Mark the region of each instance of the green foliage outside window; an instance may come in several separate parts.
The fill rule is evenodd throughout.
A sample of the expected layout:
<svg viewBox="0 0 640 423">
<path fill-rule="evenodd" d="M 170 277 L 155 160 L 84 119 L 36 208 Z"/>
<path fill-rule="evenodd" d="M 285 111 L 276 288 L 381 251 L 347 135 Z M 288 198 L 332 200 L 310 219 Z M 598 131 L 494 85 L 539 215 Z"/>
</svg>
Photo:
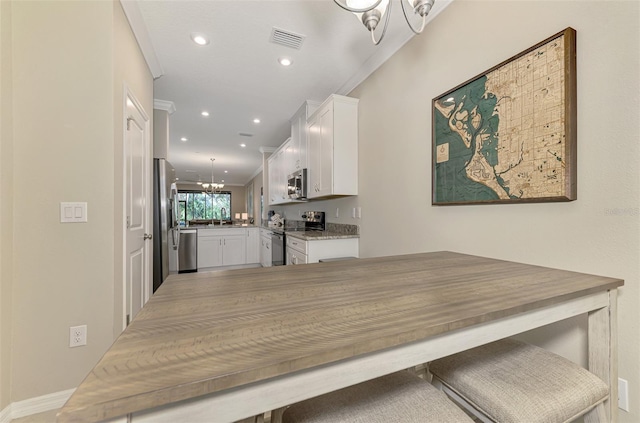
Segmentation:
<svg viewBox="0 0 640 423">
<path fill-rule="evenodd" d="M 231 192 L 226 192 L 215 194 L 207 194 L 200 192 L 178 192 L 180 218 L 184 223 L 193 220 L 221 220 L 219 219 L 229 220 L 231 215 Z M 223 207 L 225 210 L 224 215 L 221 215 Z"/>
</svg>

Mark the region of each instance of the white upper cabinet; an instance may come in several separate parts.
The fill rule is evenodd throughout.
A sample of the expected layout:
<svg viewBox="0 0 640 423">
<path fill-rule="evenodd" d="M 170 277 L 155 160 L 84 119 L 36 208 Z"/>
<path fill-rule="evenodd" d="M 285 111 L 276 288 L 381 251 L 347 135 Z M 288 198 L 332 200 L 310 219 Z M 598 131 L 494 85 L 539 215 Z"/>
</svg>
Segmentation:
<svg viewBox="0 0 640 423">
<path fill-rule="evenodd" d="M 337 95 L 332 95 L 309 117 L 308 124 L 308 199 L 317 198 L 339 196 L 358 195 L 358 99 Z"/>
<path fill-rule="evenodd" d="M 308 157 L 308 136 L 307 121 L 311 114 L 319 107 L 320 103 L 311 101 L 305 101 L 292 118 L 291 121 L 291 141 L 287 175 L 291 174 L 297 171 L 308 167 L 307 159 Z"/>
<path fill-rule="evenodd" d="M 269 205 L 280 204 L 287 202 L 288 199 L 286 173 L 286 165 L 285 161 L 286 155 L 286 151 L 289 145 L 289 139 L 268 158 L 269 196 Z"/>
</svg>

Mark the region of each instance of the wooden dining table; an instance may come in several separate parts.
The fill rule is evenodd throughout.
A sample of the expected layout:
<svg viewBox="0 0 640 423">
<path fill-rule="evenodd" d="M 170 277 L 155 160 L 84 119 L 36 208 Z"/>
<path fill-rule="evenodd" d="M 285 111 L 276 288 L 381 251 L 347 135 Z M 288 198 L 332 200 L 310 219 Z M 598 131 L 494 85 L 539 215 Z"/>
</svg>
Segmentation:
<svg viewBox="0 0 640 423">
<path fill-rule="evenodd" d="M 168 278 L 82 382 L 58 414 L 58 422 L 132 421 L 139 422 L 235 422 L 296 402 L 582 314 L 588 315 L 588 368 L 610 386 L 610 399 L 606 404 L 608 421 L 617 421 L 617 384 L 616 313 L 617 290 L 624 280 L 451 252 L 431 252 L 300 265 L 173 275 Z"/>
</svg>

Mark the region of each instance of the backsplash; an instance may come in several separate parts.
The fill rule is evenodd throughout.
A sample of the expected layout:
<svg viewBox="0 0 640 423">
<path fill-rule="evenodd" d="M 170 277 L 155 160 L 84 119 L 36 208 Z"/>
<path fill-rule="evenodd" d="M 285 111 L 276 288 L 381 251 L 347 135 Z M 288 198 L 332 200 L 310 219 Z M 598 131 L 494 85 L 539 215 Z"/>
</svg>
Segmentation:
<svg viewBox="0 0 640 423">
<path fill-rule="evenodd" d="M 344 235 L 359 235 L 359 225 L 346 224 L 332 223 L 328 223 L 326 224 L 328 232 L 337 233 Z"/>
<path fill-rule="evenodd" d="M 330 223 L 326 223 L 326 231 L 332 233 L 344 235 L 359 235 L 359 225 L 346 224 L 332 223 L 328 222 Z M 297 220 L 285 220 L 284 231 L 291 230 L 300 230 L 305 228 L 305 222 Z"/>
</svg>

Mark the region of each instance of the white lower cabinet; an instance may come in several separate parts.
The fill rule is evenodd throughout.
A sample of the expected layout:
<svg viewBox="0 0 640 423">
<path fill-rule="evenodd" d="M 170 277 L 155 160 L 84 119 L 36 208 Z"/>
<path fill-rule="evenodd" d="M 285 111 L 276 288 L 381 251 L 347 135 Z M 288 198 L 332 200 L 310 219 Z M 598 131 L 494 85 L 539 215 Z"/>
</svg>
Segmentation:
<svg viewBox="0 0 640 423">
<path fill-rule="evenodd" d="M 223 236 L 202 236 L 199 234 L 197 241 L 197 265 L 198 269 L 218 266 L 222 266 L 222 244 Z"/>
<path fill-rule="evenodd" d="M 272 263 L 271 238 L 271 231 L 262 229 L 260 231 L 260 262 L 263 267 L 271 267 Z"/>
<path fill-rule="evenodd" d="M 295 264 L 317 263 L 322 259 L 345 257 L 359 257 L 359 238 L 353 238 L 330 239 L 318 240 L 305 240 L 291 236 L 286 237 L 287 242 L 286 255 L 286 265 Z"/>
<path fill-rule="evenodd" d="M 222 265 L 225 266 L 246 264 L 246 237 L 244 233 L 241 234 L 227 235 L 223 237 L 222 258 Z"/>
<path fill-rule="evenodd" d="M 199 270 L 212 267 L 240 265 L 258 263 L 257 253 L 258 249 L 257 241 L 258 235 L 258 228 L 231 228 L 229 229 L 198 229 L 197 254 L 197 265 Z"/>
<path fill-rule="evenodd" d="M 260 263 L 260 244 L 259 240 L 260 234 L 260 229 L 256 227 L 256 228 L 246 228 L 247 235 L 246 254 L 246 264 L 253 264 Z"/>
</svg>

